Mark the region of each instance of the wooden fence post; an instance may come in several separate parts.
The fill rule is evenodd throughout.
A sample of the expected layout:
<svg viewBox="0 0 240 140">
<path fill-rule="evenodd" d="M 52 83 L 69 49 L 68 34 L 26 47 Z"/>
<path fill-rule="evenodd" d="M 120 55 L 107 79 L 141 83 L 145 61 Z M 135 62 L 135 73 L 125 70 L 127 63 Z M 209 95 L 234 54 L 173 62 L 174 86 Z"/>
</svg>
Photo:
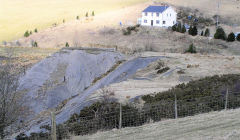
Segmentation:
<svg viewBox="0 0 240 140">
<path fill-rule="evenodd" d="M 228 100 L 229 92 L 227 87 L 227 89 L 225 99 L 225 110 L 227 110 L 228 104 Z"/>
<path fill-rule="evenodd" d="M 119 121 L 119 129 L 123 128 L 122 127 L 122 107 L 120 102 L 120 108 L 119 112 L 120 110 Z"/>
<path fill-rule="evenodd" d="M 179 118 L 178 117 L 178 113 L 177 104 L 177 97 L 175 92 L 175 119 Z"/>
<path fill-rule="evenodd" d="M 51 136 L 52 140 L 57 140 L 56 131 L 56 120 L 55 113 L 53 112 L 51 112 Z"/>
</svg>

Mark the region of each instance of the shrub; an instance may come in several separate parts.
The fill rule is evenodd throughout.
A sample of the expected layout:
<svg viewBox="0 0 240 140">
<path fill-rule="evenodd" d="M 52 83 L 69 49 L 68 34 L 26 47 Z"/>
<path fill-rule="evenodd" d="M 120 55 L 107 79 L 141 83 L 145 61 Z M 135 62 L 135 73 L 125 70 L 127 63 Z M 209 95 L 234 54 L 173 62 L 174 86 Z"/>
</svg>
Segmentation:
<svg viewBox="0 0 240 140">
<path fill-rule="evenodd" d="M 186 29 L 184 25 L 183 24 L 181 31 L 181 33 L 185 33 L 186 31 Z"/>
<path fill-rule="evenodd" d="M 95 12 L 93 10 L 92 12 L 92 16 L 95 16 Z"/>
<path fill-rule="evenodd" d="M 79 20 L 79 16 L 77 16 L 76 19 Z"/>
<path fill-rule="evenodd" d="M 228 35 L 227 42 L 234 42 L 235 40 L 235 36 L 233 32 L 232 32 Z"/>
<path fill-rule="evenodd" d="M 131 30 L 122 29 L 123 35 L 130 35 L 131 34 Z"/>
<path fill-rule="evenodd" d="M 67 42 L 66 41 L 65 47 L 69 47 L 69 43 Z"/>
<path fill-rule="evenodd" d="M 63 19 L 63 23 L 65 23 L 65 19 Z"/>
<path fill-rule="evenodd" d="M 181 32 L 182 28 L 181 22 L 179 22 L 177 26 L 177 30 L 175 31 L 180 32 Z"/>
<path fill-rule="evenodd" d="M 226 39 L 226 35 L 224 29 L 220 27 L 218 27 L 215 34 L 214 33 L 214 38 L 217 39 L 227 40 Z"/>
<path fill-rule="evenodd" d="M 172 26 L 172 31 L 176 31 L 177 29 L 177 24 L 176 24 Z"/>
<path fill-rule="evenodd" d="M 197 27 L 195 26 L 194 25 L 192 32 L 193 33 L 190 35 L 195 36 L 199 33 L 198 32 Z"/>
<path fill-rule="evenodd" d="M 158 70 L 157 73 L 157 74 L 161 74 L 166 72 L 171 68 L 167 67 L 165 67 L 163 68 Z"/>
<path fill-rule="evenodd" d="M 87 19 L 88 15 L 88 12 L 86 12 L 85 16 Z"/>
<path fill-rule="evenodd" d="M 188 50 L 185 51 L 185 53 L 197 53 L 196 48 L 193 44 L 191 44 L 188 49 Z"/>
<path fill-rule="evenodd" d="M 193 35 L 192 34 L 193 29 L 191 25 L 188 31 L 189 35 Z"/>
<path fill-rule="evenodd" d="M 36 34 L 38 31 L 36 27 L 34 31 Z"/>
<path fill-rule="evenodd" d="M 236 40 L 239 41 L 240 41 L 240 32 L 237 36 Z"/>
<path fill-rule="evenodd" d="M 209 37 L 210 35 L 210 30 L 207 28 L 206 28 L 204 36 Z"/>
<path fill-rule="evenodd" d="M 38 43 L 35 41 L 32 42 L 32 47 L 38 47 Z"/>
<path fill-rule="evenodd" d="M 205 35 L 204 34 L 203 30 L 201 33 L 201 36 Z"/>
<path fill-rule="evenodd" d="M 30 31 L 29 34 L 32 35 L 32 31 Z"/>
<path fill-rule="evenodd" d="M 24 33 L 24 37 L 29 37 L 30 35 L 28 31 L 27 31 Z"/>
</svg>

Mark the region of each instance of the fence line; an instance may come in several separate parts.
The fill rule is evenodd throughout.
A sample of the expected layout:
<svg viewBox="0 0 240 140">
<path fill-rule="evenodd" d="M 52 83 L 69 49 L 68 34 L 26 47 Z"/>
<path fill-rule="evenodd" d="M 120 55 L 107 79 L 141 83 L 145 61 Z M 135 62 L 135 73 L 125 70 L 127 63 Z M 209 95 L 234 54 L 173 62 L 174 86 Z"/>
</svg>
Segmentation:
<svg viewBox="0 0 240 140">
<path fill-rule="evenodd" d="M 240 107 L 240 92 L 232 92 L 228 90 L 224 93 L 218 94 L 215 96 L 208 96 L 196 98 L 187 98 L 182 100 L 178 100 L 176 93 L 173 100 L 163 100 L 149 104 L 145 103 L 144 105 L 137 107 L 130 103 L 128 106 L 134 106 L 131 108 L 121 104 L 121 103 L 111 108 L 108 105 L 104 111 L 94 111 L 93 115 L 85 116 L 82 117 L 78 116 L 76 118 L 72 117 L 73 121 L 69 121 L 68 124 L 63 124 L 57 127 L 57 132 L 54 130 L 57 136 L 57 139 L 63 139 L 69 136 L 70 133 L 74 133 L 74 135 L 87 135 L 95 133 L 99 131 L 104 131 L 114 129 L 120 129 L 126 127 L 134 127 L 143 125 L 152 122 L 156 122 L 168 119 L 175 119 L 184 117 L 191 116 L 203 113 L 207 113 L 213 111 L 218 111 L 230 109 L 235 109 Z M 47 135 L 45 139 L 51 139 L 51 135 Z"/>
</svg>

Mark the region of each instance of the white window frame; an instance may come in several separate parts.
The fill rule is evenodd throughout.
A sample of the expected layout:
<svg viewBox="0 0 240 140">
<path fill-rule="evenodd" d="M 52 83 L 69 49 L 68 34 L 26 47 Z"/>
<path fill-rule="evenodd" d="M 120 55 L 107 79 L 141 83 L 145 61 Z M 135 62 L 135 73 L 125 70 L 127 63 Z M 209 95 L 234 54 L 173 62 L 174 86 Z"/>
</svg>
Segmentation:
<svg viewBox="0 0 240 140">
<path fill-rule="evenodd" d="M 144 20 L 144 23 L 147 23 L 147 20 Z"/>
<path fill-rule="evenodd" d="M 148 16 L 148 14 L 149 13 L 145 12 L 145 16 Z"/>
<path fill-rule="evenodd" d="M 152 11 L 151 15 L 153 18 L 154 13 Z"/>
<path fill-rule="evenodd" d="M 158 13 L 156 13 L 156 15 L 158 18 L 160 14 Z"/>
</svg>

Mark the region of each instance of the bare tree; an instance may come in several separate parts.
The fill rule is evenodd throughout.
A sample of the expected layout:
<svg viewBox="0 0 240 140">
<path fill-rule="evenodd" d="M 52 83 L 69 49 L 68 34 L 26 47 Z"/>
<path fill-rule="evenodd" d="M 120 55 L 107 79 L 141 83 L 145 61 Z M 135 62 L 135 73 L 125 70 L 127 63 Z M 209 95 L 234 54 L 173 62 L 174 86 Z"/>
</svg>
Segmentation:
<svg viewBox="0 0 240 140">
<path fill-rule="evenodd" d="M 19 73 L 16 72 L 16 67 L 15 69 L 14 64 L 11 63 L 12 58 L 10 57 L 12 56 L 9 52 L 9 55 L 4 62 L 0 62 L 0 138 L 3 139 L 8 135 L 10 134 L 13 129 L 12 129 L 17 122 L 21 120 L 18 119 L 22 116 L 24 109 L 23 105 L 22 94 L 21 93 L 17 91 L 18 87 L 18 81 Z"/>
</svg>

